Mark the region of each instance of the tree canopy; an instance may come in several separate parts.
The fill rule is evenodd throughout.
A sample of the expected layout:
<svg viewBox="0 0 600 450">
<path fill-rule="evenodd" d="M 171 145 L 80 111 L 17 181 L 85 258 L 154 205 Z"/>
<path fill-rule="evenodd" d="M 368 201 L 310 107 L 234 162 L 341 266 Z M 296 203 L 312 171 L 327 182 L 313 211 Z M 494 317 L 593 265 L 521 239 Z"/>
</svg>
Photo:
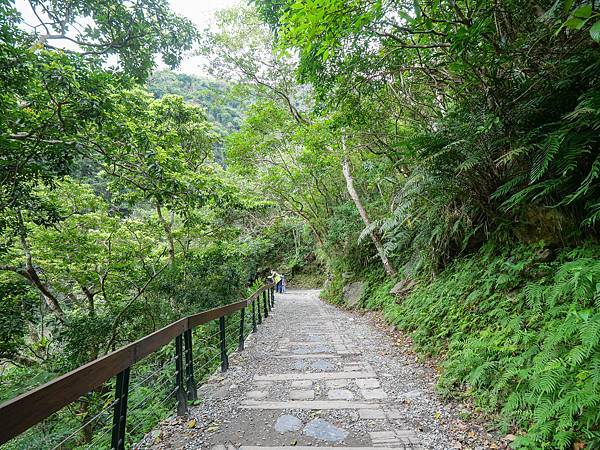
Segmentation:
<svg viewBox="0 0 600 450">
<path fill-rule="evenodd" d="M 438 356 L 442 393 L 470 400 L 492 419 L 498 431 L 515 433 L 514 448 L 596 448 L 600 443 L 599 329 L 600 119 L 600 11 L 594 1 L 261 0 L 219 11 L 214 24 L 202 31 L 170 10 L 167 0 L 47 1 L 28 2 L 36 22 L 26 24 L 12 2 L 0 4 L 0 355 L 8 370 L 0 398 L 10 398 L 43 381 L 103 355 L 182 316 L 239 299 L 255 281 L 274 268 L 298 284 L 323 286 L 322 299 L 341 304 L 345 285 L 358 280 L 367 284 L 361 307 L 384 310 L 386 320 L 412 335 L 417 350 Z M 73 424 L 87 424 L 74 443 L 104 445 L 108 421 L 88 422 L 106 405 L 108 390 L 103 388 L 78 401 L 78 413 L 62 412 L 47 429 L 33 429 L 13 444 L 62 440 Z M 157 57 L 173 69 L 189 51 L 204 57 L 206 75 L 201 77 L 156 68 Z M 166 350 L 140 365 L 140 373 L 154 373 L 173 360 Z M 206 369 L 218 348 L 208 327 L 197 332 L 205 341 Z M 140 428 L 148 431 L 168 410 L 147 408 Z M 147 388 L 158 399 L 166 387 Z"/>
</svg>

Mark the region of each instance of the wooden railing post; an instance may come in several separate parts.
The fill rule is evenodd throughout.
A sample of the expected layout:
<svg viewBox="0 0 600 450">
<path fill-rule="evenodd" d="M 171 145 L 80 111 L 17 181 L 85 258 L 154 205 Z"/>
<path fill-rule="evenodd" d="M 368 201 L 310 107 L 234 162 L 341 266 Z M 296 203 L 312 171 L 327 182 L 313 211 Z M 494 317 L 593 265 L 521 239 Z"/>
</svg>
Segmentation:
<svg viewBox="0 0 600 450">
<path fill-rule="evenodd" d="M 275 302 L 275 289 L 276 288 L 273 287 L 269 288 L 269 289 L 271 293 L 271 296 L 273 304 L 274 306 Z"/>
<path fill-rule="evenodd" d="M 187 393 L 187 400 L 197 400 L 197 389 L 194 375 L 193 358 L 193 352 L 192 331 L 193 330 L 189 329 L 184 332 L 185 360 L 185 370 Z"/>
<path fill-rule="evenodd" d="M 113 417 L 112 440 L 111 448 L 115 450 L 125 450 L 126 426 L 126 420 L 127 406 L 128 392 L 130 373 L 130 368 L 126 368 L 116 376 L 115 397 L 115 401 Z"/>
<path fill-rule="evenodd" d="M 221 371 L 224 372 L 228 370 L 229 366 L 227 351 L 226 347 L 225 324 L 225 317 L 221 316 L 219 319 L 220 335 L 221 357 Z"/>
<path fill-rule="evenodd" d="M 177 410 L 177 415 L 181 416 L 186 414 L 188 410 L 187 405 L 187 397 L 184 386 L 183 344 L 183 335 L 178 335 L 175 340 L 176 354 L 176 388 Z"/>
</svg>

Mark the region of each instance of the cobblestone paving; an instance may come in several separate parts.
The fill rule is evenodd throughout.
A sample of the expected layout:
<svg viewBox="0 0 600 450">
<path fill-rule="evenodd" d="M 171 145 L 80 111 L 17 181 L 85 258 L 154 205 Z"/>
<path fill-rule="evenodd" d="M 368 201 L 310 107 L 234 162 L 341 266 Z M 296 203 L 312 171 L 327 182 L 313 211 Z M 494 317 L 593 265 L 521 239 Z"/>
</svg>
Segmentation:
<svg viewBox="0 0 600 450">
<path fill-rule="evenodd" d="M 342 447 L 348 449 L 473 449 L 504 448 L 503 444 L 477 424 L 462 420 L 469 413 L 461 405 L 444 402 L 434 393 L 433 371 L 416 363 L 413 355 L 405 355 L 396 347 L 389 336 L 372 325 L 368 319 L 321 302 L 317 290 L 295 290 L 276 297 L 275 308 L 256 333 L 249 337 L 244 351 L 230 356 L 230 370 L 224 374 L 216 374 L 198 390 L 203 404 L 191 408 L 190 417 L 169 419 L 144 439 L 139 448 L 171 449 L 176 448 L 226 450 L 265 450 L 291 446 L 302 449 Z"/>
</svg>

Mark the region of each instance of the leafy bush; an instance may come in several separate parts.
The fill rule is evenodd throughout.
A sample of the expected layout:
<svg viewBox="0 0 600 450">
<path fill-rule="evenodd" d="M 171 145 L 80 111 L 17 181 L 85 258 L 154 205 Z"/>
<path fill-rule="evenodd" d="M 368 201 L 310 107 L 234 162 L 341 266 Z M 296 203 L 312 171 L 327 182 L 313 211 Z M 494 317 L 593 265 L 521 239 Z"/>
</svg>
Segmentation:
<svg viewBox="0 0 600 450">
<path fill-rule="evenodd" d="M 336 272 L 325 284 L 324 288 L 320 294 L 320 298 L 328 302 L 333 304 L 337 304 L 341 305 L 343 303 L 343 299 L 342 295 L 344 284 L 345 283 L 342 274 Z"/>
<path fill-rule="evenodd" d="M 414 292 L 398 304 L 389 296 L 385 299 L 374 297 L 368 303 L 369 308 L 383 306 L 387 319 L 402 329 L 411 331 L 417 350 L 444 356 L 443 370 L 439 385 L 443 393 L 473 396 L 481 408 L 500 411 L 502 429 L 516 428 L 526 431 L 513 444 L 519 448 L 568 448 L 577 441 L 584 441 L 591 449 L 600 445 L 600 313 L 600 246 L 590 243 L 576 249 L 560 251 L 554 259 L 549 259 L 550 251 L 541 244 L 529 245 L 522 244 L 498 254 L 490 243 L 473 257 L 456 260 L 438 277 L 430 281 L 423 281 Z"/>
</svg>

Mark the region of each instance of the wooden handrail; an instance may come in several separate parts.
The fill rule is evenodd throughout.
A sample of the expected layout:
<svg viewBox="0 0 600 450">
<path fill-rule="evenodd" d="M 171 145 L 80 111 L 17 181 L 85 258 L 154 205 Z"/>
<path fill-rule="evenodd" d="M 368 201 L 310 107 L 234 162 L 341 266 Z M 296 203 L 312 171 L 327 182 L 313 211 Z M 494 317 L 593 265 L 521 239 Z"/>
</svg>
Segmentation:
<svg viewBox="0 0 600 450">
<path fill-rule="evenodd" d="M 117 350 L 50 381 L 43 385 L 14 398 L 0 405 L 0 444 L 5 443 L 84 395 L 100 386 L 114 376 L 175 339 L 179 335 L 198 326 L 231 314 L 248 306 L 266 290 L 272 287 L 274 283 L 267 283 L 245 300 L 209 310 L 183 318 L 161 329 Z"/>
</svg>

